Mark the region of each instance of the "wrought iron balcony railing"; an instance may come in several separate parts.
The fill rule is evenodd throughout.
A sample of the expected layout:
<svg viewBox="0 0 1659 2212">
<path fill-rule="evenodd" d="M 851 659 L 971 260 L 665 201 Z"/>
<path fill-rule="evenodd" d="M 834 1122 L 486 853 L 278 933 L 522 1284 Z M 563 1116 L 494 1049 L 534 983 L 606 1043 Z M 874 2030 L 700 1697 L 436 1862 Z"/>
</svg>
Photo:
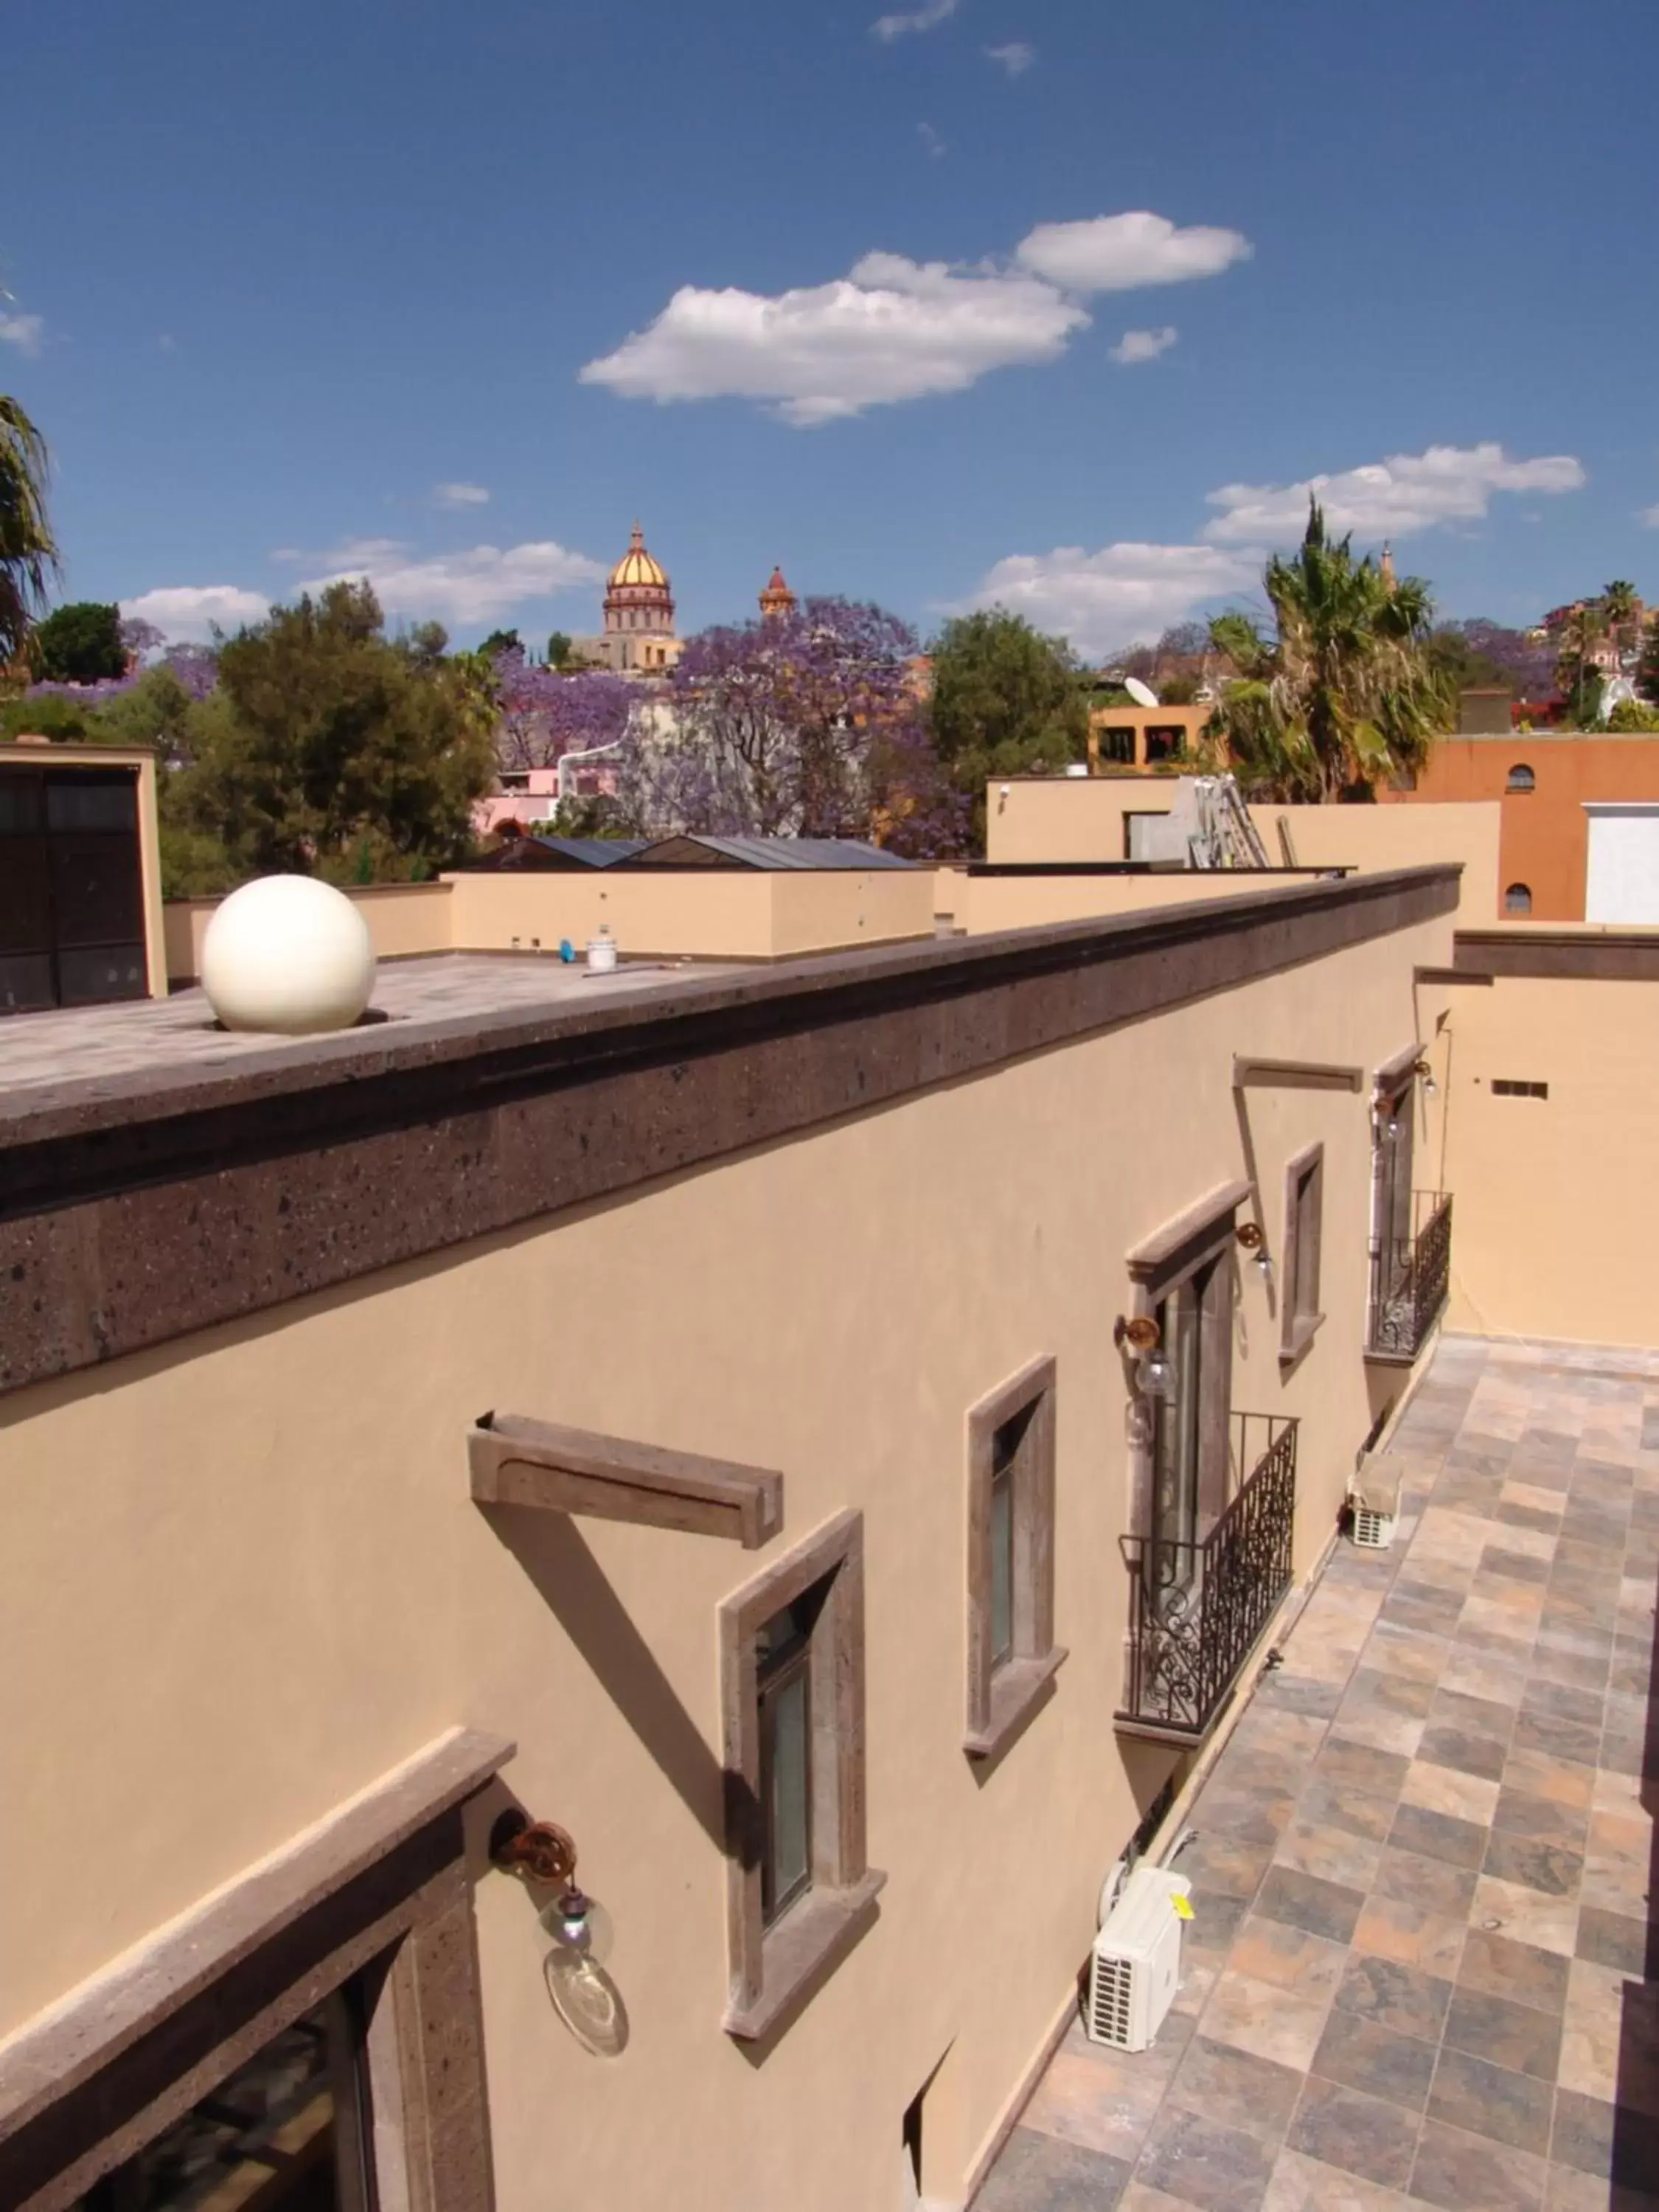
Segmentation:
<svg viewBox="0 0 1659 2212">
<path fill-rule="evenodd" d="M 1416 1358 L 1446 1302 L 1449 1290 L 1452 1197 L 1434 1191 L 1413 1194 L 1413 1234 L 1409 1240 L 1385 1237 L 1371 1255 L 1367 1352 L 1375 1358 L 1407 1363 Z"/>
<path fill-rule="evenodd" d="M 1232 1465 L 1243 1481 L 1231 1502 L 1201 1540 L 1186 1541 L 1130 1535 L 1120 1540 L 1132 1583 L 1125 1700 L 1116 1718 L 1126 1729 L 1182 1743 L 1200 1741 L 1218 1713 L 1291 1582 L 1297 1428 L 1296 1419 L 1235 1413 L 1231 1423 Z"/>
</svg>

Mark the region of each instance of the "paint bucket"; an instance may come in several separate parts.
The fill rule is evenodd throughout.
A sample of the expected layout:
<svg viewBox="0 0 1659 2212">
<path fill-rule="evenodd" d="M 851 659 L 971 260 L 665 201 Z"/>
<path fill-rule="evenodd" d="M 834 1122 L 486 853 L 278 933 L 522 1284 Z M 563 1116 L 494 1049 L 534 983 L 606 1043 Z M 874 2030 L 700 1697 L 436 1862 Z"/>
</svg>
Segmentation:
<svg viewBox="0 0 1659 2212">
<path fill-rule="evenodd" d="M 586 968 L 589 974 L 596 975 L 613 972 L 617 965 L 617 947 L 615 940 L 603 932 L 598 938 L 588 940 L 586 947 Z"/>
</svg>

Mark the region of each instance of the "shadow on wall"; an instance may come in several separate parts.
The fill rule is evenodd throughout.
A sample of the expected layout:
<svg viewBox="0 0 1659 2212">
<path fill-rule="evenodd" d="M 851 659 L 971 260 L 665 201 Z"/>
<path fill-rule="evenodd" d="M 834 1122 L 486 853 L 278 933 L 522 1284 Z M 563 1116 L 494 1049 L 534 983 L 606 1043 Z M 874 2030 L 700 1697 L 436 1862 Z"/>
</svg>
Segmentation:
<svg viewBox="0 0 1659 2212">
<path fill-rule="evenodd" d="M 727 1775 L 678 1696 L 570 1516 L 516 1506 L 478 1505 L 477 1509 L 532 1582 L 617 1710 L 717 1850 L 726 1855 L 728 1834 L 751 1838 L 758 1826 L 745 1806 L 728 1804 L 732 1786 L 744 1787 L 738 1778 Z"/>
</svg>

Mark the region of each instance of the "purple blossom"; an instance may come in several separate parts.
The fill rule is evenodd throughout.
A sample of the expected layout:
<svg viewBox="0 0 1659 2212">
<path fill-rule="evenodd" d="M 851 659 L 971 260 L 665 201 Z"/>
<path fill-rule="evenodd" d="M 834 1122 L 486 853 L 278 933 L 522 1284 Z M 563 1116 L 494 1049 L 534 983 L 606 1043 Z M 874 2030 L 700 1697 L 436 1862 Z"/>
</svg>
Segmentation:
<svg viewBox="0 0 1659 2212">
<path fill-rule="evenodd" d="M 496 738 L 498 760 L 502 769 L 520 769 L 552 766 L 567 752 L 593 750 L 621 740 L 641 694 L 626 678 L 600 671 L 565 674 L 527 661 L 521 647 L 514 647 L 494 656 L 495 681 L 500 718 Z"/>
</svg>

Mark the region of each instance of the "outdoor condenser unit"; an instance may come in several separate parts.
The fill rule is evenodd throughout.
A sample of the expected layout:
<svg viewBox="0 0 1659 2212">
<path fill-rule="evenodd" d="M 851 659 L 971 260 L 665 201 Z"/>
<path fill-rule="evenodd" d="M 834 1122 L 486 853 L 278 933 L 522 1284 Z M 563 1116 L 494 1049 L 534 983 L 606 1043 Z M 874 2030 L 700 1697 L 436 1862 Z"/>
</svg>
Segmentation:
<svg viewBox="0 0 1659 2212">
<path fill-rule="evenodd" d="M 1395 1539 L 1396 1519 L 1395 1515 L 1374 1510 L 1355 1498 L 1350 1500 L 1352 1517 L 1352 1540 L 1357 1547 L 1382 1550 L 1390 1547 Z"/>
<path fill-rule="evenodd" d="M 1172 2001 L 1179 1981 L 1182 1922 L 1174 1900 L 1188 1897 L 1190 1884 L 1187 1878 L 1158 1867 L 1141 1865 L 1131 1872 L 1096 1940 L 1091 1959 L 1085 2031 L 1091 2041 L 1133 2052 L 1151 2045 Z"/>
</svg>

